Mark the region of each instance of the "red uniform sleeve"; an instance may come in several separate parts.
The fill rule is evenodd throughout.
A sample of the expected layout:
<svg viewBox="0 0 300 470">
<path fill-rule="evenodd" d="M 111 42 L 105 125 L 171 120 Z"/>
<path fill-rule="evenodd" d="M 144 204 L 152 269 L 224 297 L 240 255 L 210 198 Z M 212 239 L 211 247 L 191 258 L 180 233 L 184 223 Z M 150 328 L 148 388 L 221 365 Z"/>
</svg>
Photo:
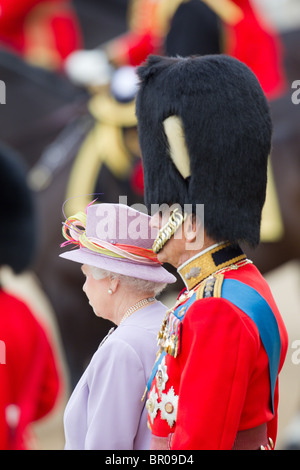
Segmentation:
<svg viewBox="0 0 300 470">
<path fill-rule="evenodd" d="M 7 374 L 6 364 L 0 364 L 0 381 L 1 385 L 0 390 L 0 450 L 4 450 L 8 449 L 9 443 L 9 430 L 6 421 L 5 413 L 6 405 L 8 401 L 10 390 L 9 382 Z"/>
<path fill-rule="evenodd" d="M 276 31 L 253 7 L 249 0 L 234 0 L 237 6 L 241 8 L 244 16 L 242 20 L 232 26 L 226 25 L 226 53 L 235 57 L 249 66 L 256 75 L 265 93 L 269 99 L 275 99 L 285 92 L 287 84 L 283 64 L 283 47 L 279 36 Z"/>
<path fill-rule="evenodd" d="M 32 366 L 28 371 L 27 377 L 23 385 L 23 392 L 20 404 L 22 410 L 20 426 L 25 428 L 27 424 L 40 419 L 50 412 L 56 403 L 61 386 L 61 378 L 58 371 L 57 363 L 54 356 L 54 353 L 45 330 L 31 315 L 33 321 L 32 326 L 32 341 L 34 345 L 32 349 Z"/>
<path fill-rule="evenodd" d="M 0 290 L 1 322 L 1 340 L 5 345 L 5 363 L 0 364 L 0 449 L 22 449 L 27 447 L 26 436 L 27 426 L 47 414 L 54 407 L 61 385 L 61 378 L 50 338 L 45 328 L 36 318 L 25 304 L 15 297 Z M 18 412 L 18 416 L 9 414 L 9 409 L 12 405 Z"/>
<path fill-rule="evenodd" d="M 250 380 L 257 362 L 261 345 L 258 333 L 255 326 L 249 318 L 224 299 L 213 298 L 193 303 L 184 321 L 182 335 L 182 349 L 178 359 L 182 364 L 176 427 L 171 444 L 172 449 L 231 449 L 241 422 L 241 418 Z"/>
<path fill-rule="evenodd" d="M 57 400 L 59 393 L 61 390 L 61 378 L 58 370 L 56 358 L 55 360 L 53 349 L 45 333 L 41 327 L 40 336 L 40 346 L 39 350 L 40 354 L 40 359 L 36 361 L 37 376 L 36 379 L 36 407 L 33 416 L 34 421 L 42 418 L 52 410 Z M 40 365 L 40 376 L 38 376 L 39 367 Z"/>
<path fill-rule="evenodd" d="M 6 23 L 17 18 L 22 18 L 34 7 L 42 1 L 40 0 L 19 0 L 17 3 L 10 0 L 1 0 L 1 20 L 3 19 Z"/>
</svg>

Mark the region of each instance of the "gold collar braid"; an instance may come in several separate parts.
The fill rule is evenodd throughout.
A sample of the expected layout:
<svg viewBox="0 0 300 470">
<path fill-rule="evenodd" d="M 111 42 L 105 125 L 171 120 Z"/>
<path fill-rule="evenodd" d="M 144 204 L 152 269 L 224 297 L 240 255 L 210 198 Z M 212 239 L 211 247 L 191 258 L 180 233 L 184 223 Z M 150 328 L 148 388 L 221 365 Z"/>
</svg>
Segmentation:
<svg viewBox="0 0 300 470">
<path fill-rule="evenodd" d="M 188 290 L 192 289 L 203 280 L 216 272 L 246 259 L 246 255 L 242 251 L 239 246 L 233 245 L 229 242 L 225 242 L 217 245 L 213 245 L 213 247 L 197 255 L 189 260 L 178 268 L 178 272 L 183 280 Z"/>
</svg>

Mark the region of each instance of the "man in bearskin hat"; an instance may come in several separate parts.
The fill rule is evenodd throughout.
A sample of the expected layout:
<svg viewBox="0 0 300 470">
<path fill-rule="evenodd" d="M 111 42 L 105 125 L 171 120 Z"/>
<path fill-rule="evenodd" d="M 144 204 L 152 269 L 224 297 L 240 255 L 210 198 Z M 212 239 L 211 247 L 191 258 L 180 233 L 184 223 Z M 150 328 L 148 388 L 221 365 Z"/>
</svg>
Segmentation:
<svg viewBox="0 0 300 470">
<path fill-rule="evenodd" d="M 145 201 L 149 208 L 154 204 L 159 210 L 153 215 L 152 225 L 161 229 L 153 247 L 161 262 L 167 262 L 176 267 L 186 287 L 174 306 L 167 312 L 158 337 L 160 349 L 148 384 L 147 409 L 153 449 L 269 449 L 276 443 L 278 398 L 278 375 L 284 361 L 287 349 L 286 330 L 269 288 L 262 276 L 240 248 L 241 241 L 255 247 L 259 243 L 261 214 L 266 192 L 267 164 L 271 146 L 272 126 L 267 102 L 258 80 L 246 65 L 224 54 L 190 58 L 171 58 L 152 56 L 145 65 L 139 68 L 140 86 L 136 103 L 139 136 L 144 168 Z"/>
<path fill-rule="evenodd" d="M 58 398 L 61 385 L 61 380 L 53 348 L 46 328 L 37 319 L 29 307 L 23 300 L 7 290 L 5 285 L 0 285 L 0 342 L 2 353 L 0 357 L 0 450 L 19 450 L 31 448 L 32 442 L 32 437 L 30 433 L 30 425 L 48 414 L 53 408 Z M 15 274 L 19 274 L 30 268 L 35 255 L 38 241 L 37 220 L 33 198 L 26 181 L 26 171 L 21 159 L 14 151 L 0 143 L 0 217 L 1 221 L 0 242 L 0 269 L 5 266 L 10 268 Z"/>
</svg>

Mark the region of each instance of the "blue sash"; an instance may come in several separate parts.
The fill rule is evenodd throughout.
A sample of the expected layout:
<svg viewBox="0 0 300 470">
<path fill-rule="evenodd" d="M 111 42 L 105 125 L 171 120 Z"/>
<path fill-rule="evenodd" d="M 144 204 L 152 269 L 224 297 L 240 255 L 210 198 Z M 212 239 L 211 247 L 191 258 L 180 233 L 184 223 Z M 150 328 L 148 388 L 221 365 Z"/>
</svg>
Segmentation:
<svg viewBox="0 0 300 470">
<path fill-rule="evenodd" d="M 222 286 L 222 298 L 226 299 L 243 311 L 247 315 L 248 315 L 257 326 L 261 340 L 268 356 L 269 364 L 269 369 L 271 389 L 271 401 L 272 411 L 274 415 L 274 394 L 279 366 L 281 350 L 281 340 L 277 321 L 271 308 L 265 300 L 256 290 L 241 282 L 233 279 L 224 279 Z M 148 391 L 150 390 L 152 382 L 156 374 L 159 365 L 167 353 L 164 349 L 156 362 L 147 384 Z M 183 314 L 180 308 L 181 314 L 179 318 L 183 320 L 186 312 L 190 306 L 195 300 L 195 294 L 184 304 L 185 310 Z M 173 313 L 176 315 L 177 308 Z"/>
<path fill-rule="evenodd" d="M 281 340 L 277 321 L 271 308 L 265 300 L 256 290 L 241 282 L 233 279 L 224 279 L 222 286 L 222 298 L 226 299 L 232 303 L 240 309 L 253 320 L 257 327 L 260 335 L 261 340 L 268 356 L 271 388 L 271 394 L 272 410 L 274 415 L 274 394 L 279 366 L 281 350 Z"/>
</svg>

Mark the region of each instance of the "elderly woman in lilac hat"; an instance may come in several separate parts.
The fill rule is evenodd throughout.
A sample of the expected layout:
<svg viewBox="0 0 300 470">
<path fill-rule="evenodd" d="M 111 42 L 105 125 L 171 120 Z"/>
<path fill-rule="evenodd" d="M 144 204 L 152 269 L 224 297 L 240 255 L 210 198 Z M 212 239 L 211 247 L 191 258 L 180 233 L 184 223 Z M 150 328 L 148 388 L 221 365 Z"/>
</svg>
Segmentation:
<svg viewBox="0 0 300 470">
<path fill-rule="evenodd" d="M 150 449 L 150 432 L 147 426 L 147 412 L 142 398 L 156 357 L 157 335 L 167 308 L 155 298 L 167 284 L 175 282 L 175 277 L 163 268 L 151 249 L 156 235 L 150 227 L 150 217 L 122 204 L 103 204 L 90 205 L 85 213 L 81 212 L 66 220 L 62 231 L 67 241 L 63 245 L 72 244 L 79 248 L 62 253 L 62 257 L 82 264 L 81 268 L 86 279 L 83 288 L 96 315 L 112 321 L 116 326 L 102 342 L 69 399 L 64 415 L 65 449 L 98 449 L 113 450 Z"/>
</svg>

